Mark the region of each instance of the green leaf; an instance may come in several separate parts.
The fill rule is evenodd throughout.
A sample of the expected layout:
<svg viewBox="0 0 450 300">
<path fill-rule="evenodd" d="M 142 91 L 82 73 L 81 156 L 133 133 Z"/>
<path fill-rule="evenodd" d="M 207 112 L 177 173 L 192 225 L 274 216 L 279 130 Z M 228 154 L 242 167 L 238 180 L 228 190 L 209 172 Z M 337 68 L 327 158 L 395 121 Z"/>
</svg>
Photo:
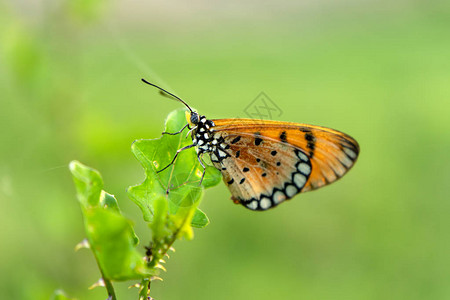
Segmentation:
<svg viewBox="0 0 450 300">
<path fill-rule="evenodd" d="M 194 214 L 193 218 L 191 222 L 193 227 L 201 228 L 205 227 L 210 223 L 209 219 L 205 213 L 199 209 L 197 209 Z"/>
<path fill-rule="evenodd" d="M 168 229 L 166 225 L 168 213 L 168 206 L 167 202 L 164 198 L 160 197 L 155 200 L 154 205 L 154 219 L 150 226 L 152 230 L 153 234 L 153 240 L 161 240 L 166 236 L 168 236 L 172 233 Z"/>
<path fill-rule="evenodd" d="M 196 151 L 192 148 L 180 152 L 175 163 L 160 173 L 156 172 L 169 164 L 172 160 L 177 150 L 192 143 L 190 136 L 186 137 L 187 129 L 178 135 L 164 135 L 160 138 L 149 140 L 138 140 L 133 143 L 132 148 L 133 153 L 145 169 L 146 178 L 142 184 L 128 188 L 128 193 L 130 197 L 140 208 L 146 221 L 151 222 L 153 219 L 155 200 L 161 198 L 168 199 L 168 210 L 170 214 L 184 220 L 189 215 L 194 218 L 191 226 L 204 227 L 209 223 L 205 214 L 200 211 L 188 214 L 184 208 L 196 208 L 201 197 L 203 188 L 211 187 L 218 184 L 221 179 L 221 173 L 215 168 L 208 165 L 202 184 L 199 185 L 203 169 L 198 161 Z M 165 132 L 177 132 L 186 125 L 185 109 L 171 112 L 166 121 Z"/>
<path fill-rule="evenodd" d="M 99 204 L 102 206 L 107 207 L 111 210 L 116 212 L 120 214 L 121 213 L 119 208 L 118 203 L 114 196 L 104 191 L 102 191 Z"/>
<path fill-rule="evenodd" d="M 70 167 L 74 180 L 77 191 L 77 196 L 82 208 L 87 238 L 98 264 L 105 279 L 116 280 L 120 280 L 139 279 L 154 274 L 146 267 L 146 263 L 143 259 L 143 255 L 137 251 L 138 239 L 134 232 L 131 222 L 121 214 L 117 201 L 114 196 L 103 191 L 103 181 L 98 171 L 88 167 L 76 161 L 71 161 Z"/>
<path fill-rule="evenodd" d="M 106 210 L 99 207 L 89 209 L 84 213 L 86 230 L 92 250 L 105 277 L 112 280 L 121 280 L 138 279 L 153 274 L 146 269 L 146 264 L 143 259 L 143 255 L 136 250 L 136 241 L 131 222 L 119 214 L 111 210 Z"/>
<path fill-rule="evenodd" d="M 103 185 L 103 181 L 99 172 L 94 169 L 85 166 L 77 161 L 73 161 L 69 164 L 69 168 L 73 176 L 73 177 L 77 191 L 77 197 L 81 204 L 85 209 L 91 206 L 98 206 L 100 199 L 100 195 L 102 191 Z"/>
</svg>

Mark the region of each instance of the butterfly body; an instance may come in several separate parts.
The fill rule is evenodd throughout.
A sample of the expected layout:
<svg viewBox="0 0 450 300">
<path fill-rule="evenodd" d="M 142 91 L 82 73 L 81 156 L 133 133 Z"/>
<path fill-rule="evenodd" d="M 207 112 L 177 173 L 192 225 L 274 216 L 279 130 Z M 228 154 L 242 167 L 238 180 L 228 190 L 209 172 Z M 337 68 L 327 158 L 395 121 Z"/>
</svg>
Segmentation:
<svg viewBox="0 0 450 300">
<path fill-rule="evenodd" d="M 189 110 L 186 114 L 187 124 L 176 134 L 181 133 L 187 126 L 191 131 L 192 144 L 178 150 L 171 163 L 159 172 L 163 171 L 174 162 L 180 151 L 195 147 L 199 161 L 204 169 L 203 176 L 206 169 L 201 159 L 204 154 L 209 154 L 214 167 L 221 171 L 225 183 L 231 192 L 233 202 L 241 204 L 249 209 L 262 211 L 272 208 L 302 192 L 313 190 L 329 184 L 341 178 L 355 163 L 359 154 L 359 145 L 353 138 L 339 131 L 324 127 L 297 123 L 248 119 L 220 119 L 210 120 L 194 111 L 182 100 L 170 93 L 158 87 L 163 91 L 186 105 Z"/>
</svg>

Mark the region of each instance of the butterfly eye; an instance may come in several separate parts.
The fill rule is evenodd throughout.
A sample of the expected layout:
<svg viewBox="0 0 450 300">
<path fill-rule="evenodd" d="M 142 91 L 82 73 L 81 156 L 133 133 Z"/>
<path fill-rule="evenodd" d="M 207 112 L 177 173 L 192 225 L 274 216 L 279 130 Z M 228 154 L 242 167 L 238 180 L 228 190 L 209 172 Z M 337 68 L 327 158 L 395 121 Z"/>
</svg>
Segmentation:
<svg viewBox="0 0 450 300">
<path fill-rule="evenodd" d="M 197 112 L 192 112 L 190 118 L 190 122 L 193 124 L 198 124 L 199 120 L 199 116 Z"/>
</svg>

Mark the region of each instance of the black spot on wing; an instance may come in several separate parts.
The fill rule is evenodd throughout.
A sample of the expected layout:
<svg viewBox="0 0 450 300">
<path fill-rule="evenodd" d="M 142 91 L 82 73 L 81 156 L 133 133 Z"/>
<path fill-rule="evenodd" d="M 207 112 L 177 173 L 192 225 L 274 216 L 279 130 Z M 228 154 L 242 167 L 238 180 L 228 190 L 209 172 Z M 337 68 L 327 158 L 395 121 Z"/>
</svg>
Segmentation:
<svg viewBox="0 0 450 300">
<path fill-rule="evenodd" d="M 242 184 L 245 182 L 245 178 L 242 178 L 239 183 Z"/>
<path fill-rule="evenodd" d="M 287 142 L 287 136 L 286 131 L 283 131 L 280 135 L 280 140 L 283 142 Z"/>
<path fill-rule="evenodd" d="M 235 155 L 236 158 L 239 158 L 240 154 L 240 150 L 238 150 Z"/>
<path fill-rule="evenodd" d="M 229 184 L 229 185 L 233 183 L 234 183 L 234 179 L 232 178 L 231 180 L 226 183 Z"/>
<path fill-rule="evenodd" d="M 304 129 L 305 130 L 301 130 L 305 133 L 305 139 L 307 142 L 307 148 L 310 150 L 309 153 L 310 158 L 313 158 L 315 149 L 316 138 L 310 130 Z"/>
<path fill-rule="evenodd" d="M 232 144 L 234 144 L 238 142 L 241 138 L 242 137 L 238 136 L 232 140 L 231 143 Z"/>
<path fill-rule="evenodd" d="M 248 172 L 249 170 L 249 168 L 245 167 L 243 168 L 243 172 Z"/>
<path fill-rule="evenodd" d="M 256 146 L 259 146 L 262 142 L 263 141 L 260 137 L 259 138 L 260 134 L 258 131 L 256 134 L 255 132 L 255 140 L 254 142 Z"/>
</svg>

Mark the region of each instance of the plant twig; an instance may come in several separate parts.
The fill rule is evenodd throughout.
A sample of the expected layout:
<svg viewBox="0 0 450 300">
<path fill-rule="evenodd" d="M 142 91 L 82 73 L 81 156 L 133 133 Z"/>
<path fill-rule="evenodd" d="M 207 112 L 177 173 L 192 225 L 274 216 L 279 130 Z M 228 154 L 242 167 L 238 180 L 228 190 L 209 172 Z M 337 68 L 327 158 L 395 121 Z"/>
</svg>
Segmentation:
<svg viewBox="0 0 450 300">
<path fill-rule="evenodd" d="M 111 281 L 105 277 L 104 273 L 99 263 L 99 261 L 96 254 L 94 250 L 92 249 L 93 250 L 92 252 L 97 263 L 97 265 L 100 271 L 102 278 L 104 284 L 108 294 L 108 300 L 117 300 L 115 293 L 115 291 Z"/>
<path fill-rule="evenodd" d="M 106 289 L 109 297 L 108 299 L 113 300 L 117 300 L 115 293 L 115 291 L 113 287 L 112 283 L 109 279 L 105 279 L 105 278 L 102 271 L 102 277 L 105 284 Z"/>
<path fill-rule="evenodd" d="M 140 287 L 139 296 L 139 300 L 145 300 L 149 299 L 150 295 L 150 286 L 151 282 L 150 278 L 144 278 L 141 280 Z"/>
</svg>

